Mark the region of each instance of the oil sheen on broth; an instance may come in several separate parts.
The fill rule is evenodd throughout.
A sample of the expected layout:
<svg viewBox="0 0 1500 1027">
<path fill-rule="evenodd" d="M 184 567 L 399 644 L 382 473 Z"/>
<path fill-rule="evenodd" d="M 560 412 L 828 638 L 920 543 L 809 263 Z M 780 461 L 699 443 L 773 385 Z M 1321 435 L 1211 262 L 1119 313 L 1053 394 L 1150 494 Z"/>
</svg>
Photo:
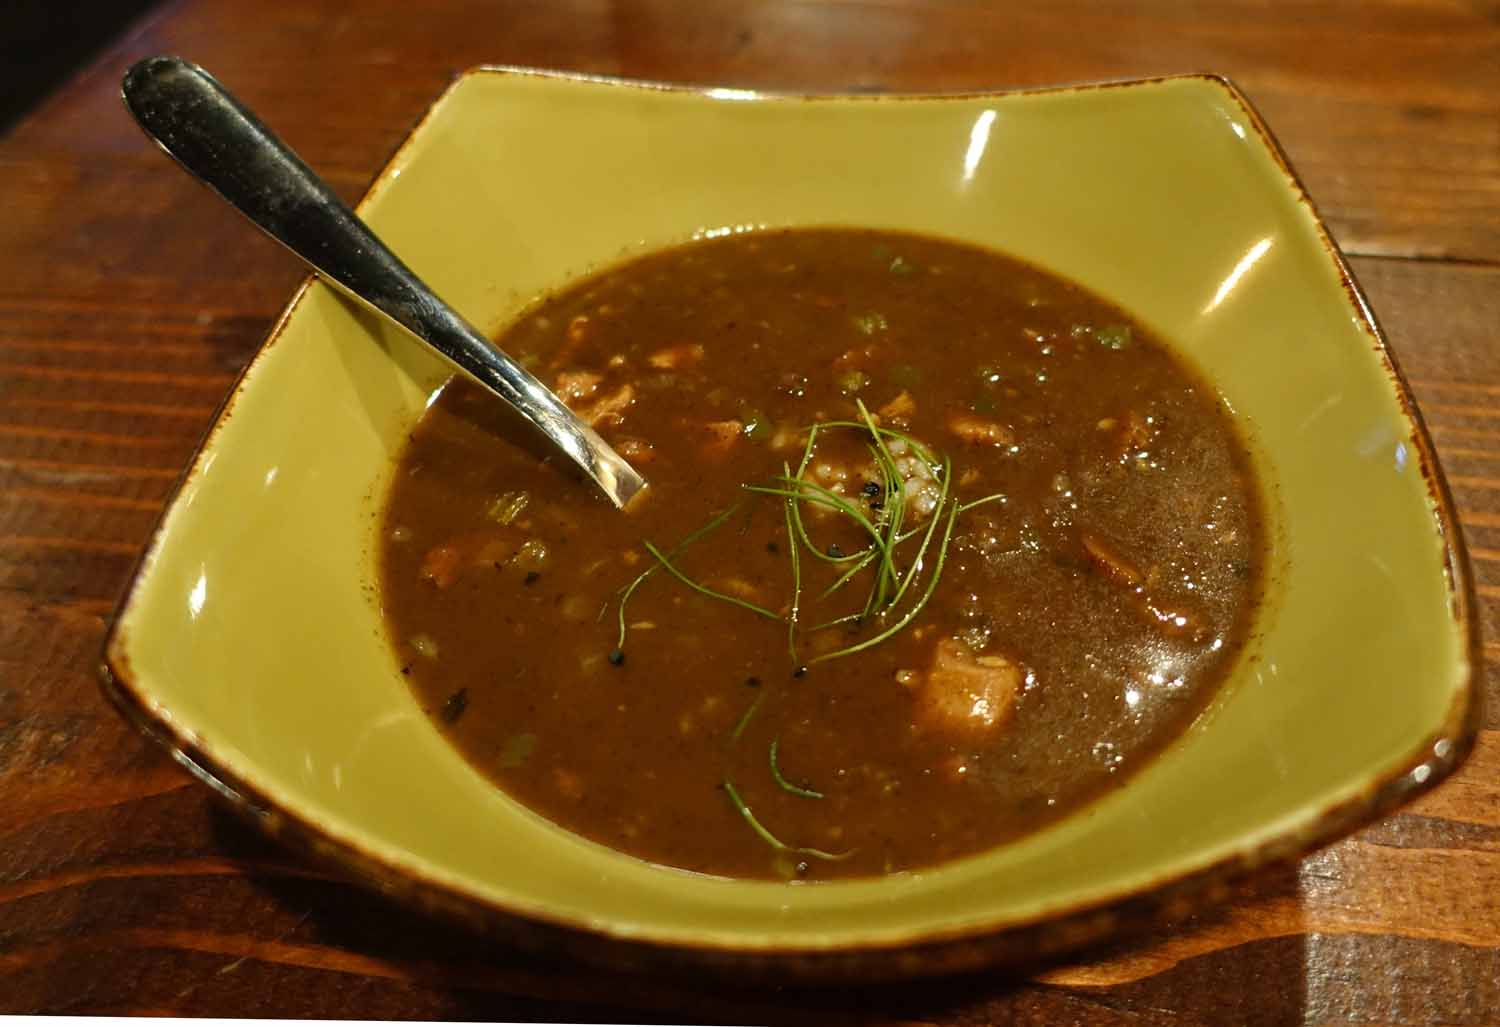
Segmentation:
<svg viewBox="0 0 1500 1027">
<path fill-rule="evenodd" d="M 467 382 L 451 381 L 414 431 L 396 472 L 382 530 L 382 599 L 393 648 L 419 700 L 465 757 L 514 798 L 576 833 L 655 863 L 747 879 L 866 876 L 934 865 L 1029 833 L 1117 786 L 1185 728 L 1225 677 L 1249 638 L 1264 565 L 1261 503 L 1244 444 L 1212 388 L 1123 312 L 1071 283 L 990 251 L 917 236 L 810 228 L 733 236 L 645 256 L 574 285 L 535 307 L 500 340 L 646 474 L 651 486 L 621 514 L 556 465 L 509 442 L 497 402 Z"/>
</svg>

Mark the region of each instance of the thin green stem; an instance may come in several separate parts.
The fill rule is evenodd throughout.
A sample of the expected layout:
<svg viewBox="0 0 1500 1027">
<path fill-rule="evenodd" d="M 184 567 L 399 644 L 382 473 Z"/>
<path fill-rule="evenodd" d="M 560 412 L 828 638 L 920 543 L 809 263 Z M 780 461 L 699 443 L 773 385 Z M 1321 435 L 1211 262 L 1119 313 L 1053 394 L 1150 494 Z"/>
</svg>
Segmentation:
<svg viewBox="0 0 1500 1027">
<path fill-rule="evenodd" d="M 844 562 L 856 558 L 857 554 L 847 556 L 835 557 L 824 552 L 812 542 L 801 516 L 799 503 L 793 505 L 792 516 L 798 538 L 816 558 L 833 563 Z M 819 426 L 815 424 L 808 429 L 808 439 L 796 475 L 792 476 L 788 470 L 786 477 L 790 480 L 802 480 L 812 456 Z"/>
<path fill-rule="evenodd" d="M 837 862 L 848 858 L 853 855 L 855 850 L 836 854 L 813 848 L 792 846 L 781 841 L 762 825 L 742 799 L 730 779 L 724 778 L 723 787 L 737 811 L 756 834 L 776 851 L 805 855 L 823 860 Z"/>
<path fill-rule="evenodd" d="M 659 568 L 660 564 L 654 564 L 639 575 L 621 590 L 618 611 L 618 632 L 617 649 L 623 650 L 627 631 L 625 616 L 625 607 L 635 590 Z M 736 503 L 712 518 L 702 526 L 680 540 L 670 551 L 670 555 L 674 557 L 685 548 L 697 541 L 723 524 L 742 504 Z"/>
<path fill-rule="evenodd" d="M 891 602 L 892 607 L 897 605 L 908 588 L 918 576 L 925 555 L 929 547 L 942 511 L 947 503 L 950 487 L 951 476 L 943 473 L 941 481 L 940 497 L 927 526 L 925 535 L 907 574 L 901 584 Z M 957 512 L 962 512 L 963 507 L 959 506 Z"/>
<path fill-rule="evenodd" d="M 937 559 L 925 590 L 922 595 L 902 617 L 877 635 L 848 647 L 818 656 L 809 662 L 817 663 L 849 655 L 862 651 L 882 642 L 906 627 L 920 612 L 931 598 L 941 574 L 957 516 L 959 512 L 958 503 L 949 503 L 949 511 Z M 941 511 L 937 511 L 934 516 L 940 516 Z"/>
<path fill-rule="evenodd" d="M 815 790 L 795 785 L 786 779 L 779 768 L 777 756 L 779 743 L 779 737 L 772 740 L 769 750 L 769 764 L 772 777 L 776 784 L 784 790 L 800 797 L 814 799 L 821 799 L 825 798 L 824 794 Z"/>
<path fill-rule="evenodd" d="M 787 540 L 791 556 L 793 587 L 793 596 L 787 620 L 788 628 L 788 651 L 794 666 L 799 665 L 797 650 L 797 634 L 802 587 L 801 578 L 800 548 L 794 531 L 793 514 L 796 502 L 793 498 L 785 498 L 784 504 L 787 532 Z M 789 474 L 790 469 L 784 463 L 784 469 Z"/>
<path fill-rule="evenodd" d="M 706 596 L 736 605 L 776 622 L 784 622 L 783 617 L 765 608 L 735 596 L 715 590 L 694 581 L 682 572 L 651 542 L 645 541 L 644 546 L 661 564 L 665 569 L 682 583 Z"/>
<path fill-rule="evenodd" d="M 963 513 L 993 501 L 1005 501 L 1006 495 L 1002 493 L 995 493 L 975 500 L 971 502 L 960 504 L 958 512 Z"/>
<path fill-rule="evenodd" d="M 739 720 L 731 733 L 732 741 L 738 741 L 741 736 L 763 703 L 767 694 L 767 691 L 761 691 Z"/>
<path fill-rule="evenodd" d="M 855 575 L 869 565 L 878 555 L 875 549 L 864 550 L 858 563 L 848 570 L 822 593 L 819 598 L 826 598 L 843 586 Z"/>
<path fill-rule="evenodd" d="M 905 442 L 916 454 L 919 458 L 934 466 L 938 464 L 932 452 L 927 446 L 908 434 L 891 429 L 877 426 L 875 430 L 879 435 Z M 819 422 L 818 428 L 823 429 L 841 427 L 869 431 L 869 426 L 861 421 L 846 420 Z"/>
<path fill-rule="evenodd" d="M 755 493 L 791 497 L 803 502 L 810 502 L 844 514 L 855 521 L 878 543 L 884 541 L 872 521 L 844 497 L 816 483 L 804 479 L 778 475 L 774 480 L 780 482 L 781 486 L 743 485 L 742 489 Z"/>
<path fill-rule="evenodd" d="M 903 516 L 904 496 L 900 486 L 900 471 L 882 449 L 874 445 L 867 445 L 881 478 L 881 489 L 882 503 L 878 524 L 887 549 L 891 547 L 893 538 L 899 533 L 899 524 Z M 873 586 L 873 597 L 870 604 L 873 609 L 884 608 L 887 588 L 895 586 L 899 576 L 893 561 L 882 565 L 882 571 Z"/>
<path fill-rule="evenodd" d="M 828 628 L 851 622 L 862 621 L 864 617 L 863 611 L 847 614 L 819 624 L 807 630 L 814 632 Z"/>
<path fill-rule="evenodd" d="M 783 497 L 790 497 L 798 502 L 811 502 L 844 514 L 856 522 L 870 537 L 883 562 L 883 567 L 894 567 L 883 535 L 861 512 L 841 496 L 815 483 L 796 478 L 779 476 L 776 480 L 784 484 L 777 486 L 743 485 L 743 489 L 753 493 Z"/>
</svg>

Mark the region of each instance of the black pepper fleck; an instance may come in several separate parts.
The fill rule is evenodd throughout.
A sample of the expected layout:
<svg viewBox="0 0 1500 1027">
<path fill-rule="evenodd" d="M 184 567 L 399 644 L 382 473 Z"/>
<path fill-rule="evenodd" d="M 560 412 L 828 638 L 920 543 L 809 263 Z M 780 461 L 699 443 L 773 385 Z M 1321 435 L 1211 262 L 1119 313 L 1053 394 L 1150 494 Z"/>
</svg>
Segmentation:
<svg viewBox="0 0 1500 1027">
<path fill-rule="evenodd" d="M 462 688 L 448 697 L 443 706 L 440 714 L 443 721 L 450 724 L 455 723 L 465 712 L 468 706 L 467 688 Z"/>
</svg>

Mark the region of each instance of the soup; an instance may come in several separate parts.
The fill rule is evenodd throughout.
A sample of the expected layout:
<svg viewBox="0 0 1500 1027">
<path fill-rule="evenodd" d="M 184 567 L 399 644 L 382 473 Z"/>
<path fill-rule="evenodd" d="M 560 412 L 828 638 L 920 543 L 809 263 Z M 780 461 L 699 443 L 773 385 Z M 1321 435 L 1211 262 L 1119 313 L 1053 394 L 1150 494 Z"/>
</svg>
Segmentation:
<svg viewBox="0 0 1500 1027">
<path fill-rule="evenodd" d="M 816 879 L 897 873 L 969 855 L 1041 828 L 1118 786 L 1185 729 L 1224 680 L 1249 641 L 1265 564 L 1261 501 L 1244 444 L 1215 390 L 1123 311 L 1069 282 L 997 253 L 926 237 L 856 230 L 805 229 L 732 235 L 642 257 L 571 286 L 532 309 L 500 339 L 650 480 L 624 513 L 612 509 L 558 463 L 513 443 L 501 404 L 465 379 L 448 383 L 412 433 L 395 475 L 381 531 L 382 603 L 394 650 L 416 696 L 454 746 L 509 795 L 568 830 L 646 860 L 703 873 L 746 878 Z"/>
</svg>

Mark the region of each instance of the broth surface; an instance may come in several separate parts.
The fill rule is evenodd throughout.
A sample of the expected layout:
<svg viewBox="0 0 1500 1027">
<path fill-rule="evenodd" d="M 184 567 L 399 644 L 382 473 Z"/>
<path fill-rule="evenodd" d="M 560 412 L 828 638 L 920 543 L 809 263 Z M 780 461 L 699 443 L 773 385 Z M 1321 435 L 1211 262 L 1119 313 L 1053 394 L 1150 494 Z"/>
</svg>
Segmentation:
<svg viewBox="0 0 1500 1027">
<path fill-rule="evenodd" d="M 1214 389 L 1123 312 L 1071 283 L 994 252 L 919 236 L 819 228 L 736 235 L 648 255 L 571 286 L 532 310 L 499 340 L 600 430 L 651 482 L 625 514 L 614 510 L 560 468 L 509 442 L 500 403 L 464 380 L 450 381 L 414 431 L 395 475 L 381 535 L 382 602 L 393 647 L 419 701 L 467 758 L 509 794 L 565 828 L 647 860 L 706 873 L 754 878 L 863 876 L 916 868 L 974 853 L 1037 829 L 1118 785 L 1181 732 L 1212 696 L 1247 643 L 1264 571 L 1263 513 L 1245 447 Z"/>
</svg>

